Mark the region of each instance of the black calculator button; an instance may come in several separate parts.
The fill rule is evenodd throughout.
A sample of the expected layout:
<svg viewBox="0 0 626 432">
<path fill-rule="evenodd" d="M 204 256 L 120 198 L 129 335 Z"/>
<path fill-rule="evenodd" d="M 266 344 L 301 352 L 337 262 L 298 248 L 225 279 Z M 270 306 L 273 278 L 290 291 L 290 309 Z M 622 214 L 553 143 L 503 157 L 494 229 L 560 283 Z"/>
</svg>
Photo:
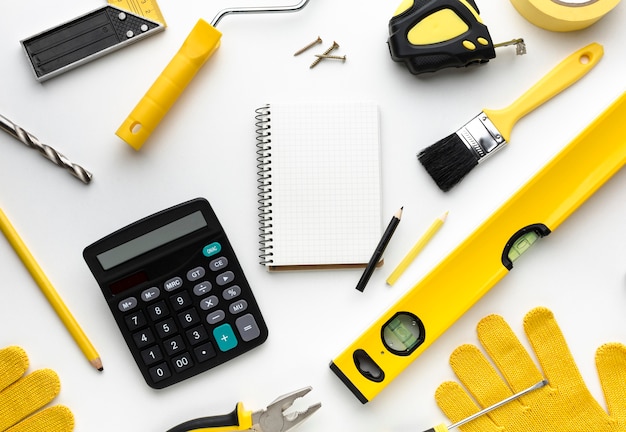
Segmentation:
<svg viewBox="0 0 626 432">
<path fill-rule="evenodd" d="M 162 360 L 163 360 L 163 356 L 161 351 L 159 347 L 155 345 L 155 346 L 149 348 L 142 351 L 141 354 L 143 360 L 146 365 L 150 365 Z"/>
<path fill-rule="evenodd" d="M 147 310 L 150 317 L 153 321 L 159 320 L 165 317 L 169 314 L 169 311 L 165 302 L 166 301 L 161 301 L 153 305 L 148 306 Z"/>
<path fill-rule="evenodd" d="M 159 288 L 155 287 L 152 287 L 145 290 L 141 293 L 141 298 L 144 302 L 148 302 L 154 300 L 160 296 L 160 292 Z"/>
<path fill-rule="evenodd" d="M 166 363 L 162 363 L 149 369 L 149 373 L 151 377 L 154 382 L 159 382 L 171 377 L 171 372 L 169 368 Z"/>
<path fill-rule="evenodd" d="M 156 331 L 160 338 L 164 338 L 176 333 L 177 331 L 177 327 L 175 322 L 173 318 L 170 318 L 166 320 L 159 323 L 155 325 Z"/>
<path fill-rule="evenodd" d="M 207 281 L 203 281 L 195 285 L 193 289 L 193 293 L 198 297 L 202 296 L 206 294 L 210 291 L 212 287 L 211 283 Z"/>
<path fill-rule="evenodd" d="M 204 277 L 206 273 L 204 268 L 202 267 L 197 267 L 193 269 L 188 271 L 186 276 L 189 281 L 196 281 Z"/>
<path fill-rule="evenodd" d="M 222 256 L 213 260 L 209 263 L 209 266 L 210 270 L 215 271 L 219 271 L 224 268 L 228 265 L 228 260 L 226 257 Z"/>
<path fill-rule="evenodd" d="M 132 331 L 136 330 L 146 325 L 147 323 L 145 316 L 141 310 L 137 312 L 132 314 L 125 317 L 125 321 L 129 330 Z"/>
<path fill-rule="evenodd" d="M 134 297 L 128 297 L 118 303 L 118 309 L 122 312 L 126 312 L 131 310 L 137 307 L 138 303 L 137 299 Z"/>
<path fill-rule="evenodd" d="M 189 295 L 187 291 L 182 291 L 182 292 L 169 298 L 175 312 L 187 307 L 191 307 L 191 300 Z"/>
<path fill-rule="evenodd" d="M 207 315 L 206 320 L 208 324 L 212 324 L 213 325 L 218 323 L 224 320 L 226 315 L 225 315 L 224 311 L 220 310 L 217 310 Z"/>
<path fill-rule="evenodd" d="M 187 338 L 192 345 L 196 345 L 208 339 L 208 334 L 206 330 L 203 326 L 199 326 L 194 328 L 187 331 L 186 334 Z"/>
<path fill-rule="evenodd" d="M 217 296 L 211 296 L 201 300 L 200 304 L 200 308 L 203 310 L 207 311 L 215 307 L 216 307 L 219 302 Z"/>
<path fill-rule="evenodd" d="M 189 353 L 185 353 L 172 359 L 172 364 L 176 372 L 181 372 L 189 368 L 191 368 L 194 364 L 191 357 Z"/>
<path fill-rule="evenodd" d="M 164 345 L 166 353 L 170 356 L 177 354 L 185 349 L 185 345 L 183 340 L 181 336 L 179 335 L 165 341 Z"/>
<path fill-rule="evenodd" d="M 238 314 L 244 312 L 248 307 L 248 303 L 244 300 L 243 299 L 233 303 L 229 306 L 229 310 L 231 314 Z"/>
<path fill-rule="evenodd" d="M 234 322 L 243 341 L 248 342 L 260 336 L 260 330 L 258 325 L 253 315 L 251 314 L 247 314 L 240 317 Z"/>
<path fill-rule="evenodd" d="M 235 277 L 233 272 L 231 271 L 227 271 L 217 276 L 216 281 L 218 285 L 222 286 L 226 285 L 230 283 L 234 280 Z"/>
<path fill-rule="evenodd" d="M 168 280 L 164 283 L 164 288 L 167 292 L 171 292 L 183 286 L 183 282 L 182 278 L 178 277 L 175 277 Z"/>
<path fill-rule="evenodd" d="M 178 315 L 179 321 L 183 328 L 188 328 L 200 322 L 200 319 L 196 310 L 191 308 L 190 310 L 183 312 Z"/>
<path fill-rule="evenodd" d="M 237 284 L 233 286 L 226 289 L 222 292 L 222 297 L 226 300 L 231 300 L 241 295 L 242 290 L 241 289 Z"/>
<path fill-rule="evenodd" d="M 133 334 L 133 338 L 138 348 L 142 348 L 154 343 L 155 339 L 152 332 L 149 328 L 142 331 Z"/>
<path fill-rule="evenodd" d="M 194 353 L 196 358 L 198 362 L 203 362 L 210 359 L 215 357 L 217 354 L 213 346 L 210 342 L 199 346 L 194 349 Z"/>
</svg>

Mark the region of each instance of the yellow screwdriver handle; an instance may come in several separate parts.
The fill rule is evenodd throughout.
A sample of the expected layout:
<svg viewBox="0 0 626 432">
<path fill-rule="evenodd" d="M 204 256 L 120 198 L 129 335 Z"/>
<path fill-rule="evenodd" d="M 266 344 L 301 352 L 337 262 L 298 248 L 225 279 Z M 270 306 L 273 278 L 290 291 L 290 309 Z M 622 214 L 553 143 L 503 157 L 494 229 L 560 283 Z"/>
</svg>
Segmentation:
<svg viewBox="0 0 626 432">
<path fill-rule="evenodd" d="M 118 136 L 136 150 L 139 150 L 196 74 L 208 59 L 219 46 L 222 34 L 214 27 L 200 18 L 177 53 L 156 80 L 116 132 Z"/>
<path fill-rule="evenodd" d="M 561 92 L 576 82 L 589 72 L 599 62 L 603 55 L 603 46 L 597 43 L 593 43 L 568 56 L 532 87 L 508 107 L 498 110 L 483 110 L 508 143 L 514 125 L 519 119 Z"/>
</svg>

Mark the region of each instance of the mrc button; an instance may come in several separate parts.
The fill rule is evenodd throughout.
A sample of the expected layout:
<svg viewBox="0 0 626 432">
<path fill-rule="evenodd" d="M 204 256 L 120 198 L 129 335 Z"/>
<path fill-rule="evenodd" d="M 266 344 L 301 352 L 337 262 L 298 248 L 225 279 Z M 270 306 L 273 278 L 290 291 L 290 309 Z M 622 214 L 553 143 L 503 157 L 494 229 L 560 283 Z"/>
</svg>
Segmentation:
<svg viewBox="0 0 626 432">
<path fill-rule="evenodd" d="M 182 279 L 179 277 L 175 277 L 173 278 L 168 280 L 164 283 L 164 287 L 167 292 L 170 292 L 182 287 L 183 283 Z"/>
</svg>

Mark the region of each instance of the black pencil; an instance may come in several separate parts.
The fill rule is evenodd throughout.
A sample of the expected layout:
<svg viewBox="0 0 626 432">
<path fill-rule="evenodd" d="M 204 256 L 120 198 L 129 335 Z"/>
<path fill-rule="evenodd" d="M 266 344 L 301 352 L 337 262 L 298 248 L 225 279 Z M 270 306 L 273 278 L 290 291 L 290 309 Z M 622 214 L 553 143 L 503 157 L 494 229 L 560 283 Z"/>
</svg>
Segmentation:
<svg viewBox="0 0 626 432">
<path fill-rule="evenodd" d="M 377 246 L 356 287 L 357 290 L 363 292 L 376 266 L 380 260 L 384 252 L 400 221 L 403 210 L 402 206 L 394 215 L 391 219 Z"/>
</svg>

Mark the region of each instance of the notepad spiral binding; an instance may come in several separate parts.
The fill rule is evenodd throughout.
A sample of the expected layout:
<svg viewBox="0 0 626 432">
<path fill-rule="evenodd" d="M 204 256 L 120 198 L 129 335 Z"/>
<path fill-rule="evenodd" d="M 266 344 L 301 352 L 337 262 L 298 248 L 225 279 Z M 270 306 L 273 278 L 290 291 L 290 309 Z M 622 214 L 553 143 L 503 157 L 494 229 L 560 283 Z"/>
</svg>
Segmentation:
<svg viewBox="0 0 626 432">
<path fill-rule="evenodd" d="M 273 231 L 272 218 L 271 199 L 272 185 L 270 163 L 271 163 L 271 154 L 270 109 L 268 104 L 255 110 L 257 150 L 257 170 L 258 180 L 257 190 L 260 231 L 259 238 L 260 264 L 267 265 L 272 263 L 272 244 L 271 246 Z"/>
</svg>

